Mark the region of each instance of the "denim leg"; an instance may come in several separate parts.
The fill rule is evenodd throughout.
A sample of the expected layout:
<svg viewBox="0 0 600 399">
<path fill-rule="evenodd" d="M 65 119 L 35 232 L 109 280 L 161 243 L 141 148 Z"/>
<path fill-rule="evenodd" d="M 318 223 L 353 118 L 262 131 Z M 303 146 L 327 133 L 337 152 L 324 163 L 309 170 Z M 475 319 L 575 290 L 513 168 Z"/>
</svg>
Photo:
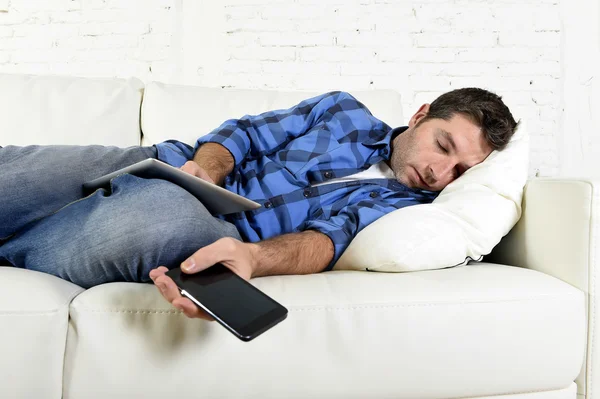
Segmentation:
<svg viewBox="0 0 600 399">
<path fill-rule="evenodd" d="M 152 147 L 134 147 L 124 148 L 93 145 L 95 146 L 28 146 L 22 147 L 14 146 L 0 147 L 0 244 L 29 223 L 36 221 L 83 197 L 82 187 L 83 183 L 132 164 L 147 158 L 156 158 L 156 149 Z"/>
<path fill-rule="evenodd" d="M 200 248 L 226 236 L 241 239 L 234 225 L 212 216 L 195 197 L 175 184 L 159 179 L 145 179 L 129 175 L 122 175 L 112 180 L 110 191 L 99 189 L 87 197 L 72 203 L 22 230 L 0 247 L 0 257 L 4 257 L 15 266 L 50 273 L 86 288 L 100 284 L 117 281 L 150 282 L 149 271 L 163 264 L 171 270 Z"/>
</svg>

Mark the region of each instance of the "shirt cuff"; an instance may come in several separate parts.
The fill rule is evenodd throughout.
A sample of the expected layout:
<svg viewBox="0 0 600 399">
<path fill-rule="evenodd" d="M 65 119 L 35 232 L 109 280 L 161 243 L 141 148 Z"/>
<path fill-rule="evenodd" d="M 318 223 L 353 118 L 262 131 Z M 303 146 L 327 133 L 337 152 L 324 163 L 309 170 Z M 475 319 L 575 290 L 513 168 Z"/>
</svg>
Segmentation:
<svg viewBox="0 0 600 399">
<path fill-rule="evenodd" d="M 305 222 L 299 230 L 305 231 L 306 230 L 316 230 L 328 236 L 332 241 L 334 248 L 334 254 L 333 258 L 327 267 L 322 271 L 328 271 L 332 270 L 335 264 L 341 256 L 348 246 L 353 238 L 342 228 L 325 220 L 314 220 Z"/>
<path fill-rule="evenodd" d="M 203 143 L 218 143 L 225 147 L 231 154 L 234 159 L 235 167 L 239 166 L 246 157 L 250 144 L 248 138 L 238 134 L 229 129 L 222 129 L 215 133 L 210 133 L 199 138 L 196 143 L 194 150 L 194 154 Z"/>
</svg>

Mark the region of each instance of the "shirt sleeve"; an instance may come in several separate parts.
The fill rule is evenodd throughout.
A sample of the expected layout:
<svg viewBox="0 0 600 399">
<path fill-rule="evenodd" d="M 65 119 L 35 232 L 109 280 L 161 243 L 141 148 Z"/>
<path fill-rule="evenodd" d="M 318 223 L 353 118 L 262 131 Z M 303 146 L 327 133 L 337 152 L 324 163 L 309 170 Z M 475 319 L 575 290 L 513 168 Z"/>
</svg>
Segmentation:
<svg viewBox="0 0 600 399">
<path fill-rule="evenodd" d="M 324 271 L 332 270 L 335 264 L 346 249 L 355 236 L 368 225 L 388 213 L 403 207 L 413 205 L 417 205 L 423 203 L 416 199 L 406 199 L 394 205 L 380 201 L 375 202 L 369 201 L 361 201 L 355 204 L 344 207 L 334 216 L 327 219 L 317 219 L 304 222 L 298 229 L 302 231 L 307 230 L 314 230 L 322 232 L 332 240 L 334 247 L 334 257 L 330 263 Z"/>
<path fill-rule="evenodd" d="M 302 135 L 311 129 L 326 112 L 336 111 L 336 108 L 349 108 L 363 106 L 348 93 L 337 91 L 328 93 L 305 100 L 292 108 L 267 112 L 254 116 L 246 115 L 239 119 L 231 119 L 226 121 L 219 127 L 208 134 L 199 138 L 196 143 L 194 149 L 194 154 L 201 145 L 208 142 L 219 143 L 228 149 L 234 158 L 236 168 L 248 155 L 255 157 L 276 151 L 283 147 L 291 140 Z"/>
</svg>

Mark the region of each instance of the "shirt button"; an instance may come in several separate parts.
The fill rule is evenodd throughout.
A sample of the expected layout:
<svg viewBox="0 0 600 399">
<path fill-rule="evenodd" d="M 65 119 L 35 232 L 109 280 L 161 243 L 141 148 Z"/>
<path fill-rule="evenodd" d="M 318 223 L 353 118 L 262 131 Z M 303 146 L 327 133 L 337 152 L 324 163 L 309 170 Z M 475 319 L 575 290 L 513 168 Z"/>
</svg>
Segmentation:
<svg viewBox="0 0 600 399">
<path fill-rule="evenodd" d="M 368 195 L 372 198 L 373 198 L 377 197 L 377 193 L 374 191 L 372 192 Z"/>
<path fill-rule="evenodd" d="M 308 198 L 308 196 L 309 198 L 311 194 L 311 190 L 309 189 L 305 189 L 303 193 L 304 197 Z"/>
<path fill-rule="evenodd" d="M 324 173 L 324 177 L 327 178 L 331 178 L 332 176 L 332 172 L 328 171 Z"/>
<path fill-rule="evenodd" d="M 387 155 L 388 154 L 388 150 L 389 149 L 385 148 L 382 150 L 382 154 Z"/>
<path fill-rule="evenodd" d="M 272 208 L 272 203 L 268 201 L 264 203 L 264 207 L 267 208 Z"/>
</svg>

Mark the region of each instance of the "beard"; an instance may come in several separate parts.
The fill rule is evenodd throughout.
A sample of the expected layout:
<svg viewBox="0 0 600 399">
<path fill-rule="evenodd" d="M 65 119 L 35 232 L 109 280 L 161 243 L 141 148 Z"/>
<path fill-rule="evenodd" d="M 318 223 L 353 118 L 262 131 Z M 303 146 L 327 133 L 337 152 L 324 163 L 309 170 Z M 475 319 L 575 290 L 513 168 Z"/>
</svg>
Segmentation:
<svg viewBox="0 0 600 399">
<path fill-rule="evenodd" d="M 408 178 L 407 171 L 409 164 L 409 162 L 414 155 L 416 142 L 414 129 L 409 128 L 394 139 L 392 143 L 392 151 L 389 163 L 390 167 L 394 173 L 396 180 L 407 186 L 411 186 L 411 182 Z"/>
</svg>

